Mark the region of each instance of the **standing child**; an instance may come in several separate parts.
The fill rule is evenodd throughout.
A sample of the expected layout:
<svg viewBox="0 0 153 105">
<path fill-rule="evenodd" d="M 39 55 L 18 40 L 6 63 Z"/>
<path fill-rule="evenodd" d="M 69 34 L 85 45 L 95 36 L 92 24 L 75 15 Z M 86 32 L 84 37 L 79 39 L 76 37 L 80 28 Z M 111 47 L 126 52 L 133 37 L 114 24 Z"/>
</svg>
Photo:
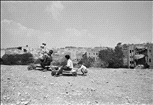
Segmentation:
<svg viewBox="0 0 153 105">
<path fill-rule="evenodd" d="M 81 71 L 82 73 L 82 75 L 86 75 L 88 72 L 87 67 L 83 65 L 83 62 L 81 61 L 79 62 L 78 63 L 79 67 L 78 71 Z"/>
</svg>

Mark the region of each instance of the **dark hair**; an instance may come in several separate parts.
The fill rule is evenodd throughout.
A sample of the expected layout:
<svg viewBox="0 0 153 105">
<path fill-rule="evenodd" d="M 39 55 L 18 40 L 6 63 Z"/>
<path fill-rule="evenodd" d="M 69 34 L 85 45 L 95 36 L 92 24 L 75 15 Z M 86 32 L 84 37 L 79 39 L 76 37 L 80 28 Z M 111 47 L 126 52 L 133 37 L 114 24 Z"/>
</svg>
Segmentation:
<svg viewBox="0 0 153 105">
<path fill-rule="evenodd" d="M 53 50 L 51 50 L 50 49 L 49 54 L 52 54 L 53 52 Z"/>
<path fill-rule="evenodd" d="M 41 44 L 46 46 L 46 43 L 43 43 Z"/>
<path fill-rule="evenodd" d="M 79 61 L 78 64 L 83 64 L 83 62 L 81 61 Z"/>
<path fill-rule="evenodd" d="M 70 56 L 69 55 L 65 55 L 65 56 L 66 59 L 70 59 Z"/>
<path fill-rule="evenodd" d="M 40 48 L 44 48 L 44 46 L 40 46 Z"/>
</svg>

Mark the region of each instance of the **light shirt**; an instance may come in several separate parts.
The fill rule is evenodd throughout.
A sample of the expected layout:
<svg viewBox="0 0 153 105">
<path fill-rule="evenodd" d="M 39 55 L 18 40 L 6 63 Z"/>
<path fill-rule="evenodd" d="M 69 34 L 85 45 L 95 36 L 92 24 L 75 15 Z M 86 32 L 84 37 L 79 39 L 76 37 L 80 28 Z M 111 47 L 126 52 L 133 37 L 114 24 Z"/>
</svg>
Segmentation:
<svg viewBox="0 0 153 105">
<path fill-rule="evenodd" d="M 73 62 L 69 59 L 68 58 L 67 65 L 66 66 L 72 69 L 73 69 Z"/>
<path fill-rule="evenodd" d="M 78 71 L 81 70 L 86 70 L 87 69 L 83 64 L 78 70 Z"/>
<path fill-rule="evenodd" d="M 50 50 L 46 47 L 45 46 L 42 50 L 43 53 L 48 53 L 49 51 Z"/>
</svg>

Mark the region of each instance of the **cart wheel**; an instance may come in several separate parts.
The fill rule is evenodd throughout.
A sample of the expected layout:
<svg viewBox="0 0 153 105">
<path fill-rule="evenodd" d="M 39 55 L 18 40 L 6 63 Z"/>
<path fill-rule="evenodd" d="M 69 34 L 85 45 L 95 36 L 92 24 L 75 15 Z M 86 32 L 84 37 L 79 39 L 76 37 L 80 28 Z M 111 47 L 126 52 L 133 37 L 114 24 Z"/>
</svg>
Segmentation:
<svg viewBox="0 0 153 105">
<path fill-rule="evenodd" d="M 87 75 L 88 72 L 89 71 L 85 69 L 84 73 L 86 73 Z"/>
<path fill-rule="evenodd" d="M 72 73 L 73 76 L 77 76 L 77 73 L 75 72 Z"/>
<path fill-rule="evenodd" d="M 46 68 L 48 71 L 50 67 L 46 67 Z"/>
<path fill-rule="evenodd" d="M 28 70 L 32 70 L 33 68 L 30 66 L 27 67 Z"/>
<path fill-rule="evenodd" d="M 53 76 L 55 75 L 57 71 L 56 70 L 52 70 L 51 73 L 52 77 Z"/>
</svg>

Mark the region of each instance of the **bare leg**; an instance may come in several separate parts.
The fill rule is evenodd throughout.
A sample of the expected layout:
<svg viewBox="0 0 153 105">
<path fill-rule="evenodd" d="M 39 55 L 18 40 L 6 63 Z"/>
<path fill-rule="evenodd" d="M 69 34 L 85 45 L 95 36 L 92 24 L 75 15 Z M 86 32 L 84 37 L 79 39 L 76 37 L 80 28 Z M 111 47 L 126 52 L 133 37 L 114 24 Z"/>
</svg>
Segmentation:
<svg viewBox="0 0 153 105">
<path fill-rule="evenodd" d="M 58 75 L 62 74 L 63 70 L 63 67 L 59 68 L 59 69 L 56 74 L 57 75 Z"/>
</svg>

